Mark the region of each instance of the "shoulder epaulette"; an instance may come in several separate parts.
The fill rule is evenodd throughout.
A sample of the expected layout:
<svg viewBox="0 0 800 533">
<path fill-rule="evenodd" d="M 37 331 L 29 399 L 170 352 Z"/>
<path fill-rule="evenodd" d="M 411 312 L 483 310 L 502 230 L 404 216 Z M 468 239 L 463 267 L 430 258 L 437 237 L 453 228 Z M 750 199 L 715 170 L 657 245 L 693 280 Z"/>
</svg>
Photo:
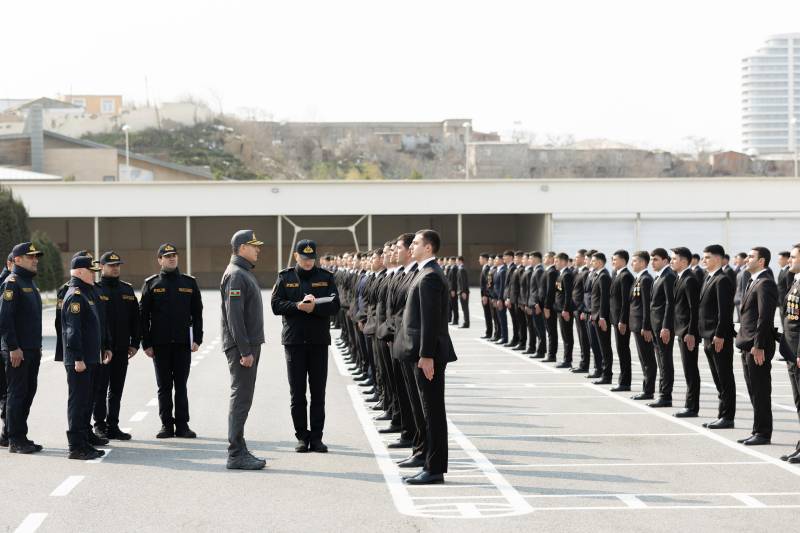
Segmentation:
<svg viewBox="0 0 800 533">
<path fill-rule="evenodd" d="M 181 275 L 187 278 L 189 278 L 194 280 L 197 279 L 193 276 L 185 273 L 181 273 Z"/>
<path fill-rule="evenodd" d="M 288 268 L 286 268 L 280 271 L 279 274 L 283 274 L 288 272 L 294 269 L 290 268 L 292 267 Z"/>
<path fill-rule="evenodd" d="M 132 287 L 132 284 L 131 283 L 120 280 L 121 283 L 130 287 Z"/>
<path fill-rule="evenodd" d="M 154 274 L 144 280 L 145 282 L 146 283 L 150 281 L 159 276 L 159 274 Z"/>
<path fill-rule="evenodd" d="M 5 282 L 10 283 L 14 283 L 16 280 L 15 275 L 12 273 L 6 278 Z"/>
</svg>

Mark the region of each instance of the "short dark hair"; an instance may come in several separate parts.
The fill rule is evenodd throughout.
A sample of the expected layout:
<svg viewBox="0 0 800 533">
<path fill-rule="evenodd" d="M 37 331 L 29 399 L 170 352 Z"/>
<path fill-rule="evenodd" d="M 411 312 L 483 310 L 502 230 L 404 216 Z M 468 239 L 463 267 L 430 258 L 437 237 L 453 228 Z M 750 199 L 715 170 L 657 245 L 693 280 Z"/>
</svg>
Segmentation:
<svg viewBox="0 0 800 533">
<path fill-rule="evenodd" d="M 741 259 L 746 259 L 748 255 L 747 253 L 743 252 L 739 252 L 736 256 Z"/>
<path fill-rule="evenodd" d="M 688 248 L 684 247 L 676 247 L 672 248 L 672 252 L 676 255 L 686 259 L 687 263 L 691 262 L 692 256 L 691 252 Z"/>
<path fill-rule="evenodd" d="M 430 229 L 419 230 L 416 234 L 421 236 L 424 243 L 431 245 L 431 249 L 433 254 L 437 254 L 440 248 L 441 242 L 440 236 L 437 231 Z"/>
<path fill-rule="evenodd" d="M 722 255 L 723 259 L 729 261 L 730 259 L 730 255 L 726 253 Z"/>
<path fill-rule="evenodd" d="M 549 251 L 544 255 L 547 257 L 555 257 L 556 253 L 553 251 Z"/>
<path fill-rule="evenodd" d="M 698 262 L 701 258 L 699 254 L 695 253 L 693 253 L 692 256 L 692 260 L 698 260 Z"/>
<path fill-rule="evenodd" d="M 587 251 L 586 255 L 593 257 L 596 252 L 597 254 L 597 250 L 595 249 L 591 249 Z"/>
<path fill-rule="evenodd" d="M 651 256 L 654 257 L 659 257 L 663 259 L 669 259 L 669 255 L 666 249 L 662 248 L 656 248 L 651 251 Z"/>
<path fill-rule="evenodd" d="M 645 264 L 649 264 L 650 260 L 650 254 L 645 250 L 638 250 L 633 253 L 633 257 L 638 258 L 645 262 Z"/>
<path fill-rule="evenodd" d="M 485 253 L 481 253 L 479 257 L 486 258 L 484 259 L 488 259 L 490 258 L 490 254 L 483 252 Z"/>
<path fill-rule="evenodd" d="M 604 253 L 598 251 L 593 254 L 592 257 L 601 261 L 602 261 L 604 265 L 607 261 L 606 257 Z"/>
<path fill-rule="evenodd" d="M 760 246 L 756 246 L 751 248 L 751 250 L 758 252 L 758 259 L 764 258 L 764 266 L 766 269 L 769 265 L 771 258 L 771 253 L 769 249 L 765 247 Z"/>
<path fill-rule="evenodd" d="M 630 258 L 629 254 L 626 250 L 622 249 L 615 251 L 613 255 L 622 258 L 626 263 L 628 262 Z"/>
<path fill-rule="evenodd" d="M 792 249 L 796 248 L 800 249 L 800 243 L 796 243 L 798 244 L 794 244 L 792 248 L 794 248 Z"/>
<path fill-rule="evenodd" d="M 790 257 L 790 252 L 788 251 L 781 251 L 777 254 L 780 256 L 787 259 Z"/>
<path fill-rule="evenodd" d="M 464 256 L 459 255 L 458 257 L 457 255 L 457 260 L 464 262 L 465 261 Z"/>
<path fill-rule="evenodd" d="M 569 257 L 566 253 L 562 252 L 556 255 L 556 259 L 560 260 L 561 261 L 569 261 L 570 258 Z"/>
<path fill-rule="evenodd" d="M 581 249 L 577 250 L 576 254 L 579 255 L 585 256 L 587 254 L 587 250 L 585 249 Z"/>
<path fill-rule="evenodd" d="M 533 251 L 531 254 L 531 256 L 540 260 L 542 260 L 542 256 L 541 252 L 537 251 Z"/>
<path fill-rule="evenodd" d="M 405 248 L 409 249 L 414 238 L 414 234 L 410 233 L 402 233 L 395 239 L 395 243 L 402 241 Z"/>
<path fill-rule="evenodd" d="M 378 248 L 373 251 L 373 254 L 381 256 L 383 255 L 383 248 Z"/>
<path fill-rule="evenodd" d="M 523 256 L 524 252 L 520 250 L 516 250 L 514 254 L 516 256 Z"/>
<path fill-rule="evenodd" d="M 510 250 L 505 250 L 502 254 L 503 257 L 508 256 L 514 257 L 514 251 Z"/>
<path fill-rule="evenodd" d="M 707 246 L 703 250 L 703 252 L 713 255 L 723 257 L 726 255 L 724 249 L 722 245 L 716 244 L 712 244 Z"/>
</svg>

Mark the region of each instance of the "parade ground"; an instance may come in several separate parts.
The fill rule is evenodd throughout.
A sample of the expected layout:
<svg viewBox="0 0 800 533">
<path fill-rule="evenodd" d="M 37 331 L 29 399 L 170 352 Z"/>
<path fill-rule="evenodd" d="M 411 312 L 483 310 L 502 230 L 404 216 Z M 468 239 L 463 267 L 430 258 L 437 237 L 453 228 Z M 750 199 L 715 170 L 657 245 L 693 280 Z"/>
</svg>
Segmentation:
<svg viewBox="0 0 800 533">
<path fill-rule="evenodd" d="M 735 357 L 738 403 L 736 429 L 708 431 L 700 423 L 716 419 L 717 396 L 705 358 L 700 358 L 702 386 L 700 418 L 679 420 L 670 415 L 682 408 L 685 386 L 676 349 L 674 408 L 657 410 L 629 398 L 641 389 L 641 371 L 634 355 L 633 393 L 614 393 L 575 374 L 482 340 L 483 313 L 473 292 L 471 329 L 450 329 L 459 360 L 446 369 L 451 466 L 444 485 L 412 487 L 403 484 L 395 460 L 407 455 L 408 450 L 387 450 L 385 444 L 397 437 L 376 432 L 387 422 L 377 422 L 359 387 L 353 383 L 335 344 L 330 351 L 325 436 L 329 454 L 295 454 L 285 359 L 280 342 L 280 320 L 269 311 L 269 291 L 264 291 L 267 337 L 260 364 L 256 395 L 245 434 L 252 452 L 268 461 L 265 471 L 226 471 L 229 374 L 220 344 L 220 299 L 218 291 L 203 291 L 205 341 L 193 358 L 189 387 L 191 426 L 199 435 L 196 440 L 154 438 L 160 427 L 153 364 L 141 351 L 130 361 L 119 426 L 133 434 L 133 441 L 111 443 L 104 458 L 87 463 L 67 460 L 66 423 L 67 386 L 63 364 L 53 362 L 55 308 L 44 310 L 45 348 L 38 389 L 29 420 L 29 436 L 46 449 L 41 453 L 27 456 L 4 453 L 0 459 L 0 531 L 140 531 L 339 531 L 607 531 L 794 531 L 800 507 L 800 467 L 779 460 L 800 438 L 784 362 L 774 361 L 772 373 L 775 429 L 770 446 L 748 448 L 735 442 L 750 433 L 752 414 L 737 353 Z"/>
</svg>

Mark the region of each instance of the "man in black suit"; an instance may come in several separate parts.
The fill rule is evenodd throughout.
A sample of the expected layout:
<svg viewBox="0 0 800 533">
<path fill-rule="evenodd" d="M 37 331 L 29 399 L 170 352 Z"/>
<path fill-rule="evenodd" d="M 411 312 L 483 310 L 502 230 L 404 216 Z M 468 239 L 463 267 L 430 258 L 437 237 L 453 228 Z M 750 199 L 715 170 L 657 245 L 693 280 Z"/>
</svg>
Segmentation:
<svg viewBox="0 0 800 533">
<path fill-rule="evenodd" d="M 543 312 L 543 303 L 541 296 L 540 286 L 544 283 L 545 275 L 545 271 L 542 262 L 543 258 L 541 252 L 535 251 L 531 253 L 531 261 L 533 269 L 530 280 L 528 304 L 533 322 L 537 333 L 536 337 L 538 344 L 535 349 L 535 353 L 531 355 L 531 358 L 544 358 L 546 351 L 546 329 Z"/>
<path fill-rule="evenodd" d="M 457 359 L 449 334 L 447 320 L 448 293 L 446 281 L 434 258 L 440 247 L 440 237 L 435 230 L 420 230 L 415 236 L 412 245 L 412 254 L 418 265 L 419 272 L 409 288 L 397 345 L 400 349 L 400 358 L 408 364 L 415 366 L 415 376 L 426 424 L 426 454 L 424 467 L 418 474 L 404 478 L 406 484 L 425 485 L 444 482 L 444 476 L 448 468 L 448 443 L 445 398 L 445 371 L 447 364 Z"/>
<path fill-rule="evenodd" d="M 705 276 L 705 272 L 702 267 L 700 263 L 702 259 L 699 254 L 693 252 L 692 256 L 692 260 L 690 266 L 690 270 L 695 276 L 699 283 L 702 284 Z"/>
<path fill-rule="evenodd" d="M 580 362 L 578 366 L 572 368 L 571 371 L 577 373 L 587 373 L 590 365 L 590 345 L 585 315 L 587 311 L 583 306 L 584 301 L 583 294 L 585 279 L 589 272 L 589 268 L 586 262 L 586 249 L 579 249 L 574 258 L 574 267 L 575 271 L 572 294 L 574 315 L 580 350 Z"/>
<path fill-rule="evenodd" d="M 517 269 L 519 260 L 517 254 L 521 254 L 521 252 L 512 252 L 511 262 L 507 264 L 508 270 L 503 296 L 504 305 L 508 311 L 512 329 L 510 341 L 505 344 L 506 347 L 514 347 L 518 345 L 519 341 L 519 326 L 517 322 L 517 317 L 514 302 L 519 289 L 519 282 Z"/>
<path fill-rule="evenodd" d="M 740 252 L 735 258 L 736 265 L 734 269 L 730 270 L 723 269 L 723 272 L 732 280 L 734 291 L 734 296 L 733 298 L 737 319 L 740 317 L 739 311 L 741 303 L 746 287 L 749 282 L 751 274 L 745 267 L 746 259 L 746 254 Z M 735 272 L 735 276 L 731 277 L 731 272 Z"/>
<path fill-rule="evenodd" d="M 733 268 L 730 264 L 730 257 L 727 253 L 723 257 L 723 272 L 730 280 L 733 286 L 735 286 L 736 282 L 737 275 L 741 269 L 744 259 L 741 258 L 747 255 L 741 252 L 736 256 Z"/>
<path fill-rule="evenodd" d="M 524 348 L 523 354 L 534 354 L 536 349 L 536 344 L 537 334 L 532 314 L 532 310 L 529 305 L 530 299 L 531 282 L 533 275 L 533 262 L 531 253 L 525 253 L 523 257 L 524 263 L 524 268 L 520 280 L 520 298 L 519 303 L 522 313 L 521 315 L 527 331 L 527 344 Z"/>
<path fill-rule="evenodd" d="M 651 253 L 651 263 L 656 274 L 653 286 L 653 291 L 650 310 L 651 314 L 651 323 L 653 327 L 656 359 L 659 371 L 659 396 L 658 400 L 647 405 L 656 408 L 672 406 L 672 395 L 674 380 L 673 351 L 674 345 L 674 295 L 675 275 L 669 266 L 670 259 L 667 251 L 663 248 L 656 248 Z"/>
<path fill-rule="evenodd" d="M 450 301 L 450 311 L 449 316 L 452 324 L 457 326 L 459 323 L 459 305 L 458 282 L 458 268 L 455 257 L 450 257 L 447 261 L 447 268 L 445 272 L 448 281 Z"/>
<path fill-rule="evenodd" d="M 702 425 L 710 429 L 724 429 L 733 428 L 736 411 L 736 386 L 733 371 L 733 339 L 735 335 L 733 323 L 733 287 L 729 277 L 724 274 L 722 265 L 724 250 L 721 245 L 711 244 L 704 249 L 704 262 L 707 273 L 700 293 L 698 315 L 698 331 L 703 343 L 704 350 L 717 391 L 719 400 L 717 420 Z"/>
<path fill-rule="evenodd" d="M 751 279 L 744 293 L 740 309 L 740 329 L 736 338 L 736 347 L 740 350 L 746 385 L 754 411 L 754 421 L 751 435 L 738 441 L 748 446 L 770 444 L 773 427 L 771 404 L 771 361 L 775 353 L 776 339 L 774 320 L 778 299 L 778 290 L 771 271 L 768 270 L 771 257 L 770 251 L 763 247 L 754 247 L 748 255 L 746 267 L 751 275 Z"/>
<path fill-rule="evenodd" d="M 572 356 L 574 340 L 573 331 L 573 302 L 572 298 L 574 274 L 569 266 L 569 256 L 565 253 L 561 252 L 556 257 L 556 264 L 559 274 L 555 284 L 555 294 L 553 306 L 553 312 L 557 314 L 558 326 L 561 333 L 561 337 L 564 347 L 564 354 L 563 361 L 556 366 L 558 368 L 571 368 L 572 364 Z"/>
<path fill-rule="evenodd" d="M 647 251 L 636 251 L 633 256 L 631 263 L 635 279 L 630 291 L 629 327 L 634 337 L 638 355 L 643 374 L 642 392 L 631 398 L 635 400 L 652 400 L 654 395 L 657 366 L 654 350 L 653 330 L 650 319 L 650 307 L 652 292 L 653 280 L 647 269 L 651 257 Z"/>
<path fill-rule="evenodd" d="M 501 328 L 496 298 L 496 288 L 495 288 L 499 266 L 503 263 L 501 257 L 495 254 L 490 257 L 489 263 L 491 266 L 487 279 L 487 284 L 488 298 L 493 324 L 493 335 L 490 340 L 496 343 L 501 337 Z"/>
<path fill-rule="evenodd" d="M 507 249 L 503 254 L 495 275 L 493 278 L 493 291 L 500 329 L 500 334 L 497 343 L 504 345 L 508 343 L 508 317 L 506 312 L 505 297 L 506 286 L 508 282 L 509 267 L 513 262 L 513 251 Z"/>
<path fill-rule="evenodd" d="M 675 285 L 675 334 L 678 344 L 687 387 L 684 409 L 673 414 L 677 418 L 698 417 L 700 390 L 701 385 L 698 364 L 698 345 L 699 341 L 698 326 L 698 312 L 700 284 L 690 268 L 691 254 L 690 249 L 683 247 L 672 248 L 673 255 L 671 264 L 673 271 L 677 273 L 677 279 Z"/>
<path fill-rule="evenodd" d="M 481 338 L 488 339 L 492 338 L 493 324 L 492 313 L 488 288 L 489 275 L 491 268 L 489 261 L 490 257 L 488 253 L 481 253 L 479 257 L 479 263 L 481 267 L 480 280 L 480 288 L 481 304 L 483 309 L 485 322 L 486 326 L 485 333 Z"/>
<path fill-rule="evenodd" d="M 800 244 L 795 244 L 792 249 L 789 264 L 789 271 L 793 276 L 793 282 L 785 298 L 784 303 L 783 331 L 784 333 L 783 350 L 786 361 L 796 410 L 800 420 L 800 357 L 797 357 L 800 353 L 800 276 L 796 276 L 800 271 Z M 780 458 L 793 464 L 800 464 L 800 441 L 798 441 L 794 451 L 784 454 Z"/>
<path fill-rule="evenodd" d="M 553 309 L 555 299 L 556 287 L 556 283 L 559 276 L 559 272 L 555 264 L 555 252 L 550 251 L 544 255 L 544 263 L 545 271 L 542 282 L 539 286 L 539 300 L 543 302 L 542 306 L 547 338 L 547 357 L 544 362 L 555 362 L 558 348 L 558 321 L 557 314 Z"/>
<path fill-rule="evenodd" d="M 468 329 L 470 326 L 469 303 L 469 286 L 468 273 L 465 264 L 464 256 L 458 256 L 456 260 L 457 284 L 458 297 L 461 308 L 463 320 L 462 329 Z"/>
<path fill-rule="evenodd" d="M 634 279 L 633 274 L 628 270 L 629 253 L 625 250 L 617 250 L 612 257 L 612 266 L 615 272 L 610 289 L 610 303 L 611 323 L 613 328 L 620 369 L 620 374 L 618 384 L 612 391 L 631 391 L 631 360 L 629 320 L 630 308 L 630 292 Z M 607 364 L 613 365 L 613 355 Z"/>
<path fill-rule="evenodd" d="M 602 359 L 600 366 L 596 366 L 594 377 L 599 378 L 594 384 L 611 384 L 613 375 L 612 358 L 610 312 L 610 292 L 611 278 L 606 266 L 606 256 L 601 252 L 596 252 L 592 258 L 592 264 L 595 270 L 595 275 L 592 281 L 591 296 L 590 317 L 593 333 L 597 339 Z"/>
<path fill-rule="evenodd" d="M 785 314 L 785 303 L 786 297 L 794 281 L 794 273 L 791 272 L 789 263 L 790 257 L 790 253 L 787 251 L 781 251 L 778 254 L 777 262 L 780 269 L 778 275 L 777 284 L 779 303 L 781 315 L 782 318 Z"/>
<path fill-rule="evenodd" d="M 511 348 L 518 351 L 525 351 L 527 343 L 527 325 L 525 319 L 525 314 L 522 305 L 522 280 L 524 272 L 524 253 L 516 250 L 514 260 L 514 270 L 511 278 L 511 282 L 509 292 L 509 311 L 512 316 L 515 325 L 514 336 L 518 341 L 514 344 L 512 339 Z"/>
</svg>

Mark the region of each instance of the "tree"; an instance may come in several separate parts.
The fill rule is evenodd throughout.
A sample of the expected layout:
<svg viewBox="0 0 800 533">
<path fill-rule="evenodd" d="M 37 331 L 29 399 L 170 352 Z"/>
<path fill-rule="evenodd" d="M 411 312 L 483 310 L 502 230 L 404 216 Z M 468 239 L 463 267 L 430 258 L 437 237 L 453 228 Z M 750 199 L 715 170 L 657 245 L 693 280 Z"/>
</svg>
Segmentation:
<svg viewBox="0 0 800 533">
<path fill-rule="evenodd" d="M 43 291 L 50 291 L 55 290 L 64 282 L 64 271 L 60 252 L 58 248 L 44 232 L 35 231 L 32 236 L 32 241 L 37 248 L 44 253 L 39 262 L 36 279 L 38 288 Z"/>
<path fill-rule="evenodd" d="M 6 189 L 0 188 L 0 255 L 3 260 L 15 245 L 19 243 L 28 241 L 30 234 L 28 228 L 28 214 L 24 205 L 13 197 L 12 192 Z"/>
</svg>

